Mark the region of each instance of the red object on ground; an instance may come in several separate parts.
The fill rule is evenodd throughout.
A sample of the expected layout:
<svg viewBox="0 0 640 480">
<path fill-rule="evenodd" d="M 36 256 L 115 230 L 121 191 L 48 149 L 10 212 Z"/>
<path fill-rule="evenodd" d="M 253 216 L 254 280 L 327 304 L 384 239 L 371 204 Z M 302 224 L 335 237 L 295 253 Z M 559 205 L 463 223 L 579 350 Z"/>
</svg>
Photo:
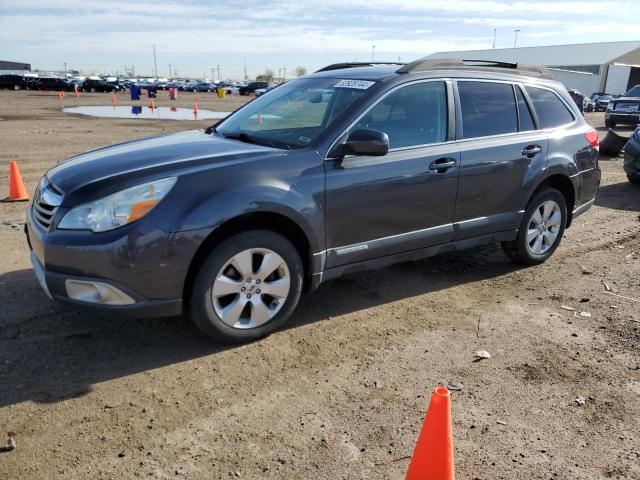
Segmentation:
<svg viewBox="0 0 640 480">
<path fill-rule="evenodd" d="M 151 108 L 153 110 L 155 107 L 155 103 L 153 99 L 150 100 L 149 108 Z"/>
<path fill-rule="evenodd" d="M 27 201 L 29 198 L 27 191 L 24 184 L 16 161 L 10 161 L 9 184 L 9 195 L 4 201 L 12 202 L 21 201 Z"/>
<path fill-rule="evenodd" d="M 112 94 L 112 103 L 115 104 L 116 104 L 117 100 L 116 95 L 114 94 Z"/>
<path fill-rule="evenodd" d="M 454 468 L 452 427 L 450 397 L 449 391 L 444 387 L 437 387 L 433 393 L 429 407 L 407 472 L 406 480 L 455 480 Z"/>
<path fill-rule="evenodd" d="M 194 103 L 194 107 L 193 110 L 196 115 L 198 112 L 198 104 L 196 103 Z"/>
</svg>

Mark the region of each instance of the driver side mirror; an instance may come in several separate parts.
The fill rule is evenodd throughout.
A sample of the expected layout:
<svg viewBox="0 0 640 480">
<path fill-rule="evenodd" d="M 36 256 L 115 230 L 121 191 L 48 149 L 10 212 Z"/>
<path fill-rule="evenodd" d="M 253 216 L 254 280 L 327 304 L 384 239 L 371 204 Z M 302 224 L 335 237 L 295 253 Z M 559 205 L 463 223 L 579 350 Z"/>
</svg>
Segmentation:
<svg viewBox="0 0 640 480">
<path fill-rule="evenodd" d="M 345 143 L 341 145 L 341 151 L 342 155 L 349 155 L 382 156 L 387 155 L 389 148 L 389 138 L 387 134 L 376 130 L 364 129 L 359 129 L 351 133 L 348 137 Z"/>
</svg>

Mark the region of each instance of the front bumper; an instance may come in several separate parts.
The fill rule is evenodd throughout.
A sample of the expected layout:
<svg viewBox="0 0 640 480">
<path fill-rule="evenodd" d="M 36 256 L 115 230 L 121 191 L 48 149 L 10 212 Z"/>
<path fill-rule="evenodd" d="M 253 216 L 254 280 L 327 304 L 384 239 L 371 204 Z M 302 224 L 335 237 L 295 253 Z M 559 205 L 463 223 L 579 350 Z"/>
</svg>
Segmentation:
<svg viewBox="0 0 640 480">
<path fill-rule="evenodd" d="M 633 125 L 640 124 L 640 113 L 618 113 L 614 111 L 610 111 L 605 114 L 605 118 L 614 122 L 622 124 L 628 124 Z"/>
<path fill-rule="evenodd" d="M 115 230 L 98 234 L 82 231 L 60 231 L 48 232 L 35 220 L 30 207 L 27 212 L 25 230 L 36 275 L 44 291 L 54 300 L 74 307 L 99 313 L 130 317 L 159 317 L 180 315 L 183 310 L 183 291 L 189 265 L 206 232 L 196 231 L 177 233 L 166 233 L 143 220 Z"/>
</svg>

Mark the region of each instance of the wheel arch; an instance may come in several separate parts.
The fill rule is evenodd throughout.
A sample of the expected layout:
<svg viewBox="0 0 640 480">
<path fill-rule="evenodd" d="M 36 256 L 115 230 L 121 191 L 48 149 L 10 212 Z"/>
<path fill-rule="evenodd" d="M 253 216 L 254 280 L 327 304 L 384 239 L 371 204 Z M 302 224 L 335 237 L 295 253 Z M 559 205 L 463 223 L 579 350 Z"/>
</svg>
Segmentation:
<svg viewBox="0 0 640 480">
<path fill-rule="evenodd" d="M 544 188 L 551 187 L 561 192 L 565 199 L 567 207 L 567 222 L 566 227 L 568 228 L 571 224 L 577 191 L 570 177 L 564 174 L 559 173 L 555 173 L 540 181 L 532 191 L 527 202 L 527 206 L 535 194 Z"/>
<path fill-rule="evenodd" d="M 281 234 L 291 242 L 298 252 L 302 261 L 304 270 L 304 288 L 309 290 L 313 269 L 313 253 L 310 241 L 302 227 L 292 219 L 280 213 L 262 211 L 242 214 L 225 221 L 213 230 L 204 240 L 198 248 L 189 265 L 183 288 L 183 298 L 186 306 L 190 303 L 191 291 L 200 266 L 208 254 L 220 243 L 231 236 L 244 231 L 255 230 L 269 230 Z"/>
</svg>

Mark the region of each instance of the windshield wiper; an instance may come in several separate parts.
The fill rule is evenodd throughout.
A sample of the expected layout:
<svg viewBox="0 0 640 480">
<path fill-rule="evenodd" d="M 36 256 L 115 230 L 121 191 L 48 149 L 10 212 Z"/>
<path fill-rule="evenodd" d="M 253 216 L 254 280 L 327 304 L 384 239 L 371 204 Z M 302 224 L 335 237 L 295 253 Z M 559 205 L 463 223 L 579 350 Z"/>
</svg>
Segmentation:
<svg viewBox="0 0 640 480">
<path fill-rule="evenodd" d="M 224 139 L 233 139 L 242 141 L 242 142 L 255 144 L 264 145 L 264 141 L 256 137 L 250 135 L 244 132 L 240 132 L 236 133 L 220 133 Z"/>
<path fill-rule="evenodd" d="M 239 140 L 243 142 L 248 143 L 272 147 L 272 148 L 292 150 L 294 148 L 291 144 L 277 140 L 261 137 L 251 135 L 245 132 L 229 133 L 224 133 L 218 132 L 214 129 L 213 131 L 217 133 L 226 139 Z"/>
</svg>

